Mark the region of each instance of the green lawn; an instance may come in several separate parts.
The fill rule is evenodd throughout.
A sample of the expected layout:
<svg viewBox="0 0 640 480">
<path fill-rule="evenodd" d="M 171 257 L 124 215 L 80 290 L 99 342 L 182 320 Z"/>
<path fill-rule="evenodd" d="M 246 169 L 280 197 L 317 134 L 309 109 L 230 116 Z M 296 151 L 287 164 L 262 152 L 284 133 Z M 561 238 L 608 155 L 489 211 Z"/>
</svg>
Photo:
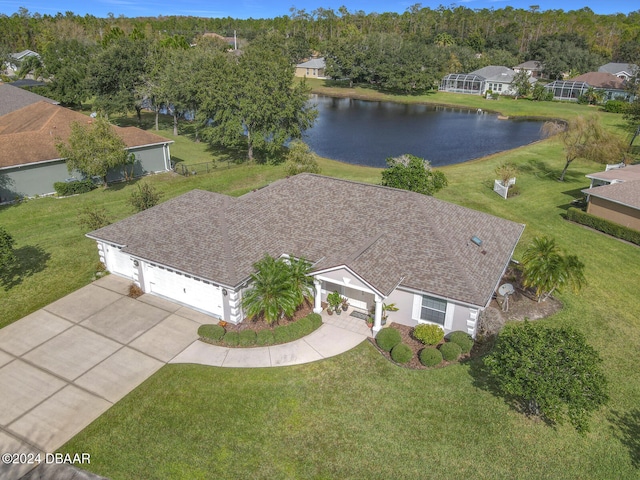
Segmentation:
<svg viewBox="0 0 640 480">
<path fill-rule="evenodd" d="M 589 285 L 577 295 L 567 291 L 560 296 L 566 308 L 543 323 L 572 326 L 583 331 L 604 359 L 612 402 L 592 419 L 592 432 L 582 437 L 566 425 L 554 428 L 521 416 L 488 390 L 475 363 L 428 371 L 410 371 L 391 365 L 367 344 L 336 358 L 298 367 L 251 370 L 172 365 L 165 367 L 63 447 L 63 452 L 91 452 L 90 470 L 113 479 L 216 478 L 516 478 L 565 479 L 639 478 L 640 458 L 637 439 L 640 435 L 640 370 L 635 363 L 640 346 L 640 305 L 637 294 L 637 273 L 640 269 L 640 249 L 562 220 L 560 215 L 588 184 L 585 174 L 602 168 L 598 164 L 574 161 L 564 184 L 555 180 L 563 165 L 562 149 L 555 141 L 544 141 L 478 161 L 443 168 L 451 183 L 437 197 L 528 224 L 517 254 L 535 234 L 553 235 L 560 245 L 584 261 Z M 133 185 L 122 185 L 67 199 L 40 199 L 0 209 L 0 221 L 14 236 L 24 254 L 39 246 L 41 258 L 48 258 L 43 269 L 35 268 L 9 291 L 0 291 L 0 325 L 5 325 L 90 281 L 98 259 L 94 243 L 83 237 L 75 218 L 77 210 L 88 201 L 103 204 L 117 219 L 132 214 L 126 202 Z M 164 200 L 196 187 L 236 195 L 283 177 L 282 167 L 240 165 L 193 177 L 160 174 L 147 179 L 164 192 Z M 506 160 L 518 164 L 521 195 L 506 201 L 491 191 L 495 167 Z M 373 182 L 379 181 L 379 170 L 321 160 L 324 174 Z M 176 143 L 171 151 L 181 159 L 197 149 L 199 156 L 214 155 L 199 144 Z M 604 122 L 615 128 L 619 118 L 602 115 Z"/>
</svg>

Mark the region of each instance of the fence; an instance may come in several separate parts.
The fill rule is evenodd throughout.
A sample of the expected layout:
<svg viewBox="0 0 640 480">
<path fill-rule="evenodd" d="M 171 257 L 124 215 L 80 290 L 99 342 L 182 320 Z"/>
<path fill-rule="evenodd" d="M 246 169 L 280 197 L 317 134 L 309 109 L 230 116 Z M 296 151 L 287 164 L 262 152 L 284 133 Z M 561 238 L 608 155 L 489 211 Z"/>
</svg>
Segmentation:
<svg viewBox="0 0 640 480">
<path fill-rule="evenodd" d="M 174 166 L 174 171 L 184 176 L 196 175 L 198 174 L 209 173 L 216 170 L 221 168 L 228 169 L 233 166 L 237 166 L 237 164 L 231 161 L 222 162 L 210 161 L 211 162 L 206 162 L 186 165 L 179 163 Z"/>
<path fill-rule="evenodd" d="M 505 199 L 506 199 L 508 195 L 508 188 L 516 183 L 516 177 L 509 179 L 506 186 L 504 186 L 501 180 L 495 180 L 494 182 L 494 186 L 493 190 Z"/>
</svg>

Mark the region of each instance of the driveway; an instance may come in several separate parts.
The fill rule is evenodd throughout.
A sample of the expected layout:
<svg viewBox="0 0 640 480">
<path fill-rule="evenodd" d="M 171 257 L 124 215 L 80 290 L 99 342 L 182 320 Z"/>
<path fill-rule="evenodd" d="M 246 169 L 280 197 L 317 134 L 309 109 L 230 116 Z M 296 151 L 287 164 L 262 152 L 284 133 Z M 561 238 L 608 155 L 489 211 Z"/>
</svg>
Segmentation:
<svg viewBox="0 0 640 480">
<path fill-rule="evenodd" d="M 44 460 L 46 452 L 54 452 L 114 404 L 196 340 L 198 327 L 203 323 L 211 323 L 211 317 L 150 295 L 144 295 L 135 300 L 126 296 L 130 281 L 113 275 L 109 275 L 0 330 L 0 453 L 39 454 Z M 0 479 L 18 479 L 36 465 L 30 464 L 6 464 L 0 464 Z"/>
</svg>

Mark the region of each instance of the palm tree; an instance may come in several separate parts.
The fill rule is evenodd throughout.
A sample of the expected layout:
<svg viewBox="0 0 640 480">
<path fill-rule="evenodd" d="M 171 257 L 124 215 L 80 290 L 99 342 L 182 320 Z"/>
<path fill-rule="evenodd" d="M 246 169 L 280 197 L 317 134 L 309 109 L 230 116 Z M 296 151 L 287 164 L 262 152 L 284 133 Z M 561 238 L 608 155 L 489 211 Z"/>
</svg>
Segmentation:
<svg viewBox="0 0 640 480">
<path fill-rule="evenodd" d="M 251 286 L 245 293 L 243 299 L 243 306 L 248 317 L 255 318 L 261 316 L 270 325 L 285 316 L 292 316 L 299 305 L 300 291 L 294 287 L 289 266 L 281 259 L 276 259 L 266 254 L 262 259 L 253 265 L 255 272 L 251 276 Z"/>
<path fill-rule="evenodd" d="M 313 279 L 309 274 L 311 268 L 311 264 L 303 258 L 298 259 L 290 258 L 288 263 L 291 282 L 297 296 L 297 306 L 300 306 L 304 301 L 308 300 L 314 296 L 313 283 Z"/>
<path fill-rule="evenodd" d="M 538 302 L 545 300 L 555 291 L 560 289 L 566 285 L 571 285 L 575 291 L 579 290 L 586 282 L 583 272 L 584 264 L 574 255 L 564 255 L 553 239 L 545 236 L 535 238 L 525 251 L 522 258 L 523 272 L 523 286 L 535 288 Z"/>
</svg>

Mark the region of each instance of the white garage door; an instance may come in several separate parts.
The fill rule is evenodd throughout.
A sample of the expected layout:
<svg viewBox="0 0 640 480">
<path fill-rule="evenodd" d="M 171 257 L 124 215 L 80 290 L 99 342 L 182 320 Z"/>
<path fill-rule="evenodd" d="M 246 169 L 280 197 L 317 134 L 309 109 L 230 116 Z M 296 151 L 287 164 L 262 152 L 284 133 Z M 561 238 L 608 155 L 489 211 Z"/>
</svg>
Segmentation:
<svg viewBox="0 0 640 480">
<path fill-rule="evenodd" d="M 222 317 L 223 313 L 222 300 L 222 289 L 212 284 L 165 269 L 155 266 L 145 265 L 145 274 L 150 286 L 150 292 L 167 298 L 210 314 Z"/>
<path fill-rule="evenodd" d="M 118 248 L 110 245 L 104 244 L 105 261 L 107 269 L 112 273 L 124 276 L 128 278 L 133 278 L 133 261 L 128 254 L 124 253 Z"/>
</svg>

